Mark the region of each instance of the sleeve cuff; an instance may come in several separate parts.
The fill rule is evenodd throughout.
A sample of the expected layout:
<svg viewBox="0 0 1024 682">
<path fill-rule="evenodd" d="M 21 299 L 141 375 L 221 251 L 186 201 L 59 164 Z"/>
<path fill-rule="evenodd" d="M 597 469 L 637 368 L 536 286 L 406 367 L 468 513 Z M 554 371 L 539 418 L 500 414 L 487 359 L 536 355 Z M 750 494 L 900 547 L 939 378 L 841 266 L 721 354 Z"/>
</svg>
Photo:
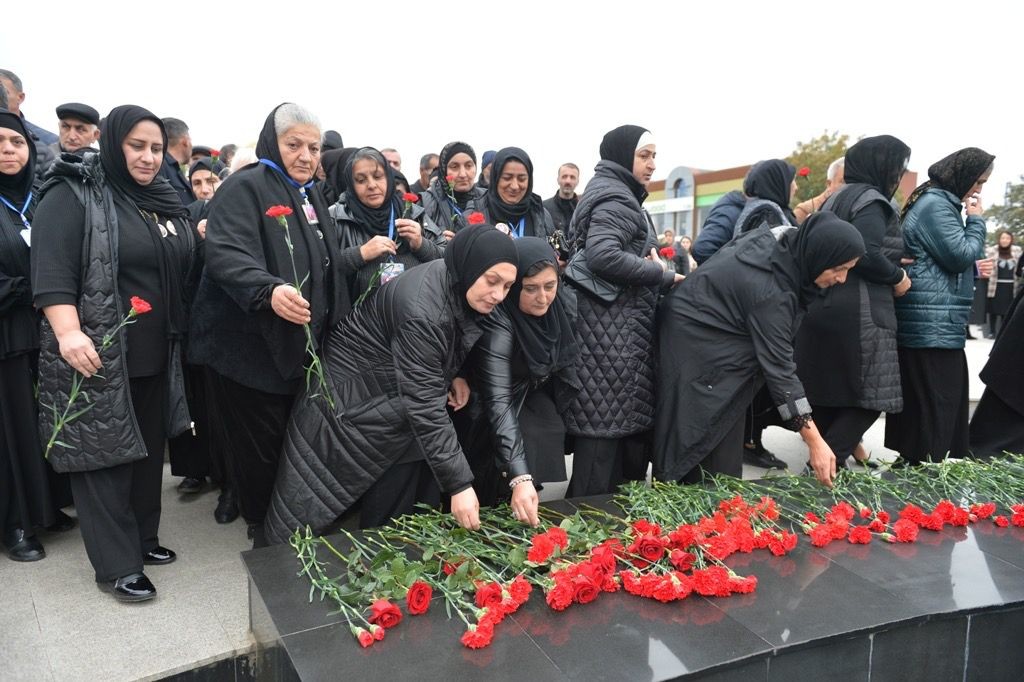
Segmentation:
<svg viewBox="0 0 1024 682">
<path fill-rule="evenodd" d="M 54 305 L 77 305 L 78 301 L 76 295 L 62 292 L 55 292 L 51 293 L 36 294 L 33 300 L 35 307 L 39 309 Z"/>
<path fill-rule="evenodd" d="M 787 402 L 777 407 L 779 413 L 782 421 L 787 422 L 799 415 L 810 414 L 812 411 L 808 400 L 804 396 L 794 401 L 790 397 Z"/>
</svg>

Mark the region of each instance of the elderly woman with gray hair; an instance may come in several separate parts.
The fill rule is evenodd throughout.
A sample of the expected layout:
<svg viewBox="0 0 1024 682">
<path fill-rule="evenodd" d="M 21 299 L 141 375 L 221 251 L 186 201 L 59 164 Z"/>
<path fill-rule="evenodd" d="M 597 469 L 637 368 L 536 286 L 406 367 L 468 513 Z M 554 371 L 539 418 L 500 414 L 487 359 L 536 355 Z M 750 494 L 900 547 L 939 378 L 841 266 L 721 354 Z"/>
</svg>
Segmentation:
<svg viewBox="0 0 1024 682">
<path fill-rule="evenodd" d="M 205 248 L 205 267 L 195 300 L 190 335 L 190 361 L 207 367 L 211 410 L 211 446 L 223 452 L 231 479 L 236 486 L 240 513 L 249 525 L 256 546 L 264 544 L 260 532 L 275 480 L 278 459 L 294 398 L 303 386 L 304 367 L 308 362 L 305 324 L 318 344 L 351 307 L 337 231 L 326 201 L 314 183 L 321 150 L 321 127 L 315 116 L 297 104 L 285 103 L 275 108 L 267 118 L 255 149 L 259 162 L 236 171 L 212 199 Z M 292 209 L 281 221 L 266 214 L 275 205 Z"/>
</svg>

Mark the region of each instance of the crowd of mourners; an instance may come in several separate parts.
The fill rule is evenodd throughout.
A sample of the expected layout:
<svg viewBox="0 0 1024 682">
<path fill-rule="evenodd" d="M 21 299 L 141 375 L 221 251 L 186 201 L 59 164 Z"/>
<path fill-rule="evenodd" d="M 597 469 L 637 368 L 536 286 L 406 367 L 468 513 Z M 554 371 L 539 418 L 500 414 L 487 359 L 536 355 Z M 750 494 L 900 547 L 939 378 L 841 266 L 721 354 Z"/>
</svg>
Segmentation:
<svg viewBox="0 0 1024 682">
<path fill-rule="evenodd" d="M 286 102 L 270 111 L 254 147 L 193 147 L 186 123 L 129 104 L 104 115 L 82 102 L 57 107 L 58 136 L 24 119 L 22 82 L 0 69 L 0 469 L 0 521 L 9 558 L 29 562 L 46 556 L 38 534 L 79 527 L 98 584 L 121 601 L 143 601 L 157 594 L 143 567 L 176 560 L 158 538 L 165 452 L 183 495 L 218 486 L 217 523 L 243 518 L 255 546 L 285 542 L 296 528 L 375 527 L 422 504 L 448 509 L 462 527 L 478 530 L 480 506 L 506 503 L 523 524 L 538 524 L 538 489 L 568 479 L 567 496 L 607 494 L 623 481 L 653 478 L 696 485 L 707 474 L 741 475 L 743 462 L 785 467 L 759 440 L 765 426 L 780 425 L 801 435 L 808 449 L 806 473 L 830 487 L 838 467 L 876 464 L 860 442 L 880 414 L 886 413 L 885 443 L 906 463 L 1024 449 L 1024 394 L 1019 377 L 1024 317 L 1013 289 L 1021 273 L 1020 250 L 1005 231 L 987 256 L 981 193 L 995 158 L 979 148 L 963 148 L 930 165 L 927 179 L 899 205 L 894 198 L 911 156 L 907 143 L 886 134 L 861 139 L 831 166 L 827 191 L 792 208 L 797 170 L 781 158 L 755 163 L 742 184 L 715 203 L 696 238 L 659 235 L 643 206 L 656 166 L 656 137 L 643 127 L 622 124 L 599 141 L 600 160 L 581 195 L 577 165 L 561 165 L 556 196 L 542 201 L 528 151 L 512 146 L 478 155 L 470 144 L 455 140 L 423 158 L 410 185 L 396 149 L 348 146 L 304 107 Z M 988 387 L 970 424 L 965 344 L 976 289 L 981 289 L 997 340 L 984 378 Z"/>
</svg>

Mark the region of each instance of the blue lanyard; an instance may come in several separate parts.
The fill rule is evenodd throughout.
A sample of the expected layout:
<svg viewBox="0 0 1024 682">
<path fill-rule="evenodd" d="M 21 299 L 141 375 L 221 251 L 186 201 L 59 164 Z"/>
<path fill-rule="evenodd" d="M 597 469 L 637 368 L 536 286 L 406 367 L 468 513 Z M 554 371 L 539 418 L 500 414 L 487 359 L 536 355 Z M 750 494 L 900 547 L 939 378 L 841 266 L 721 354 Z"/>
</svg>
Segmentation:
<svg viewBox="0 0 1024 682">
<path fill-rule="evenodd" d="M 279 173 L 284 179 L 288 183 L 295 188 L 300 190 L 301 195 L 305 198 L 305 191 L 313 186 L 315 181 L 311 179 L 310 181 L 304 184 L 299 183 L 293 179 L 279 166 L 271 160 L 262 158 L 258 160 L 260 164 L 270 167 Z"/>
<path fill-rule="evenodd" d="M 390 210 L 389 227 L 389 238 L 394 242 L 395 232 L 395 224 L 394 203 L 392 202 Z"/>
<path fill-rule="evenodd" d="M 463 216 L 463 211 L 458 207 L 457 203 L 448 196 L 448 201 L 451 207 L 459 216 Z"/>
<path fill-rule="evenodd" d="M 25 215 L 25 211 L 28 209 L 33 197 L 33 193 L 30 191 L 21 209 L 19 210 L 4 197 L 0 196 L 0 201 L 14 212 L 18 213 L 25 229 L 31 229 L 31 225 Z"/>
<path fill-rule="evenodd" d="M 525 217 L 519 219 L 519 221 L 516 228 L 513 232 L 513 238 L 515 239 L 522 238 L 524 233 L 525 223 Z"/>
</svg>

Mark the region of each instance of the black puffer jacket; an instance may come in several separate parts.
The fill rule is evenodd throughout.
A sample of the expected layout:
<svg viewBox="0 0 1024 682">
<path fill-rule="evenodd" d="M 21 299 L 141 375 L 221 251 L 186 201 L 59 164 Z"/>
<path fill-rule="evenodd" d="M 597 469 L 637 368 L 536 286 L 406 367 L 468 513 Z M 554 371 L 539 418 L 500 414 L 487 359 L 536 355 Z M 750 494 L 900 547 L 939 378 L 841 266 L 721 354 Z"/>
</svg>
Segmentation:
<svg viewBox="0 0 1024 682">
<path fill-rule="evenodd" d="M 613 162 L 602 160 L 598 164 L 574 214 L 569 237 L 574 252 L 585 245 L 588 263 L 595 275 L 626 287 L 614 303 L 606 304 L 582 292 L 578 294 L 578 326 L 581 348 L 577 369 L 582 389 L 563 414 L 569 434 L 602 438 L 619 438 L 649 430 L 653 424 L 654 406 L 654 316 L 659 287 L 669 287 L 675 275 L 643 257 L 657 243 L 641 207 L 646 192 L 629 171 Z"/>
<path fill-rule="evenodd" d="M 320 531 L 348 509 L 381 475 L 397 462 L 426 459 L 444 493 L 455 494 L 471 486 L 473 478 L 446 410 L 448 386 L 482 332 L 475 318 L 456 293 L 444 261 L 436 260 L 411 270 L 384 285 L 374 297 L 356 309 L 329 334 L 323 355 L 336 402 L 334 414 L 323 399 L 301 395 L 292 410 L 273 496 L 264 524 L 270 542 L 285 542 L 295 528 L 308 525 Z"/>
<path fill-rule="evenodd" d="M 90 410 L 62 428 L 58 439 L 67 446 L 54 447 L 49 456 L 50 463 L 57 472 L 81 472 L 107 468 L 145 458 L 148 454 L 133 411 L 128 379 L 125 328 L 118 330 L 117 341 L 103 351 L 101 341 L 125 318 L 129 302 L 122 301 L 117 292 L 117 218 L 112 195 L 104 183 L 98 155 L 91 155 L 78 164 L 59 159 L 51 168 L 51 183 L 66 182 L 83 205 L 85 218 L 83 244 L 81 282 L 78 300 L 78 314 L 83 332 L 93 340 L 102 364 L 102 375 L 85 380 L 83 386 L 89 397 Z M 40 436 L 43 443 L 47 443 L 54 429 L 54 405 L 59 413 L 69 402 L 69 391 L 76 371 L 61 356 L 55 334 L 44 317 L 40 333 L 39 375 Z M 175 436 L 187 429 L 190 421 L 185 400 L 181 352 L 168 352 L 169 412 L 168 434 Z"/>
<path fill-rule="evenodd" d="M 538 200 L 528 213 L 524 226 L 524 232 L 522 236 L 530 236 L 542 238 L 549 238 L 554 232 L 554 223 L 550 214 Z M 486 194 L 478 198 L 471 200 L 466 210 L 466 216 L 475 211 L 483 214 L 488 224 L 495 224 L 495 219 L 488 207 L 488 202 Z M 509 225 L 514 229 L 516 225 Z"/>
<path fill-rule="evenodd" d="M 812 406 L 853 407 L 889 412 L 900 412 L 903 407 L 896 335 L 896 319 L 892 287 L 902 279 L 904 273 L 899 264 L 903 249 L 901 231 L 895 209 L 881 193 L 865 184 L 845 185 L 822 206 L 823 210 L 832 210 L 841 218 L 853 224 L 863 236 L 867 252 L 849 272 L 845 285 L 830 288 L 811 304 L 798 333 L 795 356 L 800 376 Z"/>
<path fill-rule="evenodd" d="M 369 262 L 364 262 L 359 248 L 377 234 L 354 219 L 347 206 L 348 194 L 343 194 L 337 203 L 331 206 L 330 213 L 336 224 L 340 240 L 342 265 L 345 271 L 350 273 L 348 286 L 353 304 L 368 289 L 377 271 L 384 263 L 386 259 L 382 256 Z M 413 251 L 406 239 L 398 238 L 398 251 L 393 258 L 394 262 L 401 263 L 406 271 L 416 266 L 442 257 L 446 241 L 437 228 L 427 217 L 423 208 L 413 204 L 408 218 L 421 224 L 422 232 L 422 240 L 419 250 Z"/>
</svg>

